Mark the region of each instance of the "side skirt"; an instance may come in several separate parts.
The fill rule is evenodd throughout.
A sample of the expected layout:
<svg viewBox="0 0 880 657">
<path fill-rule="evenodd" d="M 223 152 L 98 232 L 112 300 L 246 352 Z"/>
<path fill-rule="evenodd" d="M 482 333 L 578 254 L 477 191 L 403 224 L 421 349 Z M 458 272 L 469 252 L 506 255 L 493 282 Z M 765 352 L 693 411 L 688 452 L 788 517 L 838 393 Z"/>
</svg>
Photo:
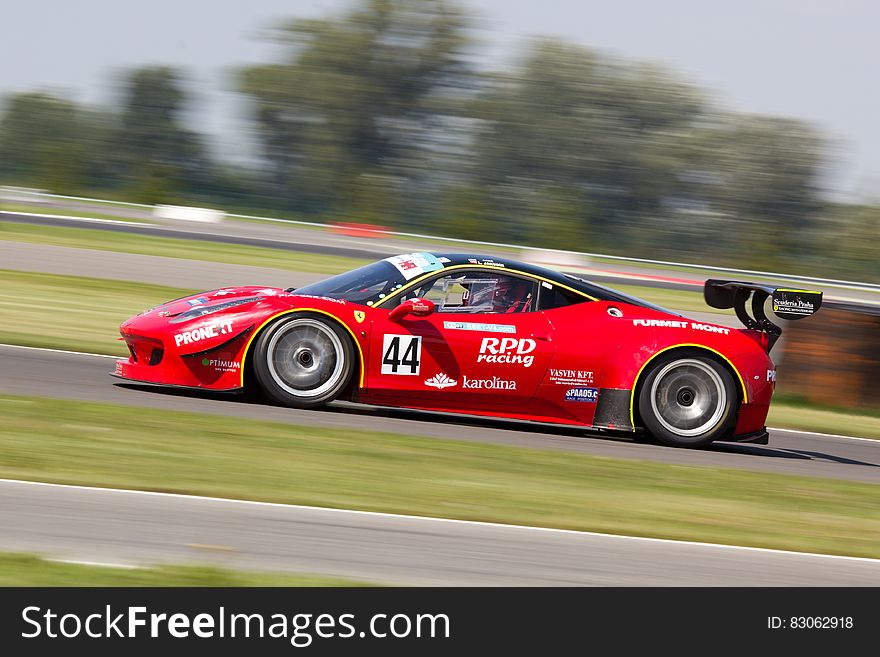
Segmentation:
<svg viewBox="0 0 880 657">
<path fill-rule="evenodd" d="M 631 390 L 627 389 L 601 388 L 599 392 L 597 406 L 593 422 L 593 428 L 607 429 L 631 432 L 635 430 L 630 419 L 630 406 Z"/>
</svg>

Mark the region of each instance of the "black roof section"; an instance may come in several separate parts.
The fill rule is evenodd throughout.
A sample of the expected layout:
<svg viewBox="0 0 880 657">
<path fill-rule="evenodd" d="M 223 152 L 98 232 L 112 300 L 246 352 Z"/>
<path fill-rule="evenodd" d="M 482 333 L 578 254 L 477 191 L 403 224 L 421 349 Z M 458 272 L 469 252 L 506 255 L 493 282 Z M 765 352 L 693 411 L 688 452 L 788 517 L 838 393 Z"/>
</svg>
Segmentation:
<svg viewBox="0 0 880 657">
<path fill-rule="evenodd" d="M 679 315 L 675 312 L 643 300 L 603 286 L 584 279 L 576 274 L 563 272 L 507 258 L 489 256 L 478 254 L 444 253 L 430 252 L 436 257 L 449 259 L 448 265 L 490 265 L 496 263 L 504 268 L 511 268 L 529 274 L 539 276 L 580 291 L 600 300 L 623 303 L 639 306 L 670 314 Z"/>
</svg>

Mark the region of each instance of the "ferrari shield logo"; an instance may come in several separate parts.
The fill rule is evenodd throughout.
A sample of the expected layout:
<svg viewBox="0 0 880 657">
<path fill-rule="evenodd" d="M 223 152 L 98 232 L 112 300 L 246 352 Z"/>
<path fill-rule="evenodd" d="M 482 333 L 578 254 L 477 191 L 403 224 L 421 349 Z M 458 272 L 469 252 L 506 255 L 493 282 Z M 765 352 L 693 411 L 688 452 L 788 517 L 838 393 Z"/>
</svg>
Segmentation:
<svg viewBox="0 0 880 657">
<path fill-rule="evenodd" d="M 354 311 L 354 316 L 355 320 L 359 323 L 363 322 L 365 318 L 365 312 L 357 310 Z"/>
</svg>

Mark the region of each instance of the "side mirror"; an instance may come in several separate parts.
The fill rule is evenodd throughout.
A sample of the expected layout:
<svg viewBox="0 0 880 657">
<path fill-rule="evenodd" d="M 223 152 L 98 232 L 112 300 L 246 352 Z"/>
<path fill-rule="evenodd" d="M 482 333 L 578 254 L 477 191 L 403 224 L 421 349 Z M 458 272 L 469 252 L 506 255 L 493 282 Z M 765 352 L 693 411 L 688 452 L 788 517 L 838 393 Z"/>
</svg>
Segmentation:
<svg viewBox="0 0 880 657">
<path fill-rule="evenodd" d="M 435 304 L 431 301 L 427 299 L 416 298 L 404 301 L 395 308 L 389 314 L 389 320 L 397 322 L 408 316 L 423 317 L 430 315 L 435 311 Z"/>
</svg>

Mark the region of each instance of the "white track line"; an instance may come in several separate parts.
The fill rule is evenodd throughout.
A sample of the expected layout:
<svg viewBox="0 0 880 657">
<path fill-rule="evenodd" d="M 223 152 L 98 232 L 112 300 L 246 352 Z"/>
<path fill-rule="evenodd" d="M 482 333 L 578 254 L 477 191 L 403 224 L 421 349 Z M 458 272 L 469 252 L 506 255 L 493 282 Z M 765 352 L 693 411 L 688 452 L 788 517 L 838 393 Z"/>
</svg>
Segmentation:
<svg viewBox="0 0 880 657">
<path fill-rule="evenodd" d="M 0 342 L 0 347 L 8 347 L 22 349 L 87 356 L 106 358 L 112 358 L 118 360 L 125 359 L 125 356 L 118 356 L 103 354 L 97 354 L 85 352 L 70 351 L 57 349 L 6 344 Z M 852 440 L 873 442 L 880 445 L 880 440 L 876 439 L 836 434 L 823 433 L 792 429 L 768 427 L 768 431 L 777 431 L 817 436 Z"/>
<path fill-rule="evenodd" d="M 93 357 L 120 359 L 124 359 L 124 356 L 117 356 L 105 354 L 100 354 L 85 352 L 71 351 L 58 349 L 15 345 L 0 343 L 0 347 L 5 347 L 30 350 L 69 354 Z"/>
<path fill-rule="evenodd" d="M 144 567 L 130 564 L 111 562 L 103 562 L 82 560 L 55 558 L 44 558 L 45 561 L 64 564 L 109 568 L 136 570 L 144 569 Z"/>
<path fill-rule="evenodd" d="M 778 428 L 768 427 L 768 431 L 775 431 L 826 437 L 862 441 L 868 441 L 880 445 L 880 439 L 869 438 L 863 437 L 859 437 L 837 434 L 820 433 L 811 431 L 782 428 Z"/>
<path fill-rule="evenodd" d="M 154 224 L 140 222 L 77 216 L 73 216 L 43 213 L 37 213 L 14 211 L 7 211 L 0 209 L 0 214 L 30 217 L 72 220 L 81 222 L 92 223 L 109 224 L 148 227 L 155 227 Z"/>
<path fill-rule="evenodd" d="M 424 516 L 290 504 L 265 502 L 206 496 L 126 489 L 108 488 L 0 478 L 0 484 L 12 484 L 63 489 L 154 497 L 182 500 L 227 503 L 269 508 L 281 508 L 351 515 L 374 518 L 391 518 L 462 525 L 466 526 L 521 530 L 526 531 L 627 540 L 677 545 L 682 545 L 785 555 L 823 558 L 863 562 L 880 565 L 880 559 L 839 555 L 833 555 L 754 547 L 613 534 L 554 528 Z"/>
</svg>

